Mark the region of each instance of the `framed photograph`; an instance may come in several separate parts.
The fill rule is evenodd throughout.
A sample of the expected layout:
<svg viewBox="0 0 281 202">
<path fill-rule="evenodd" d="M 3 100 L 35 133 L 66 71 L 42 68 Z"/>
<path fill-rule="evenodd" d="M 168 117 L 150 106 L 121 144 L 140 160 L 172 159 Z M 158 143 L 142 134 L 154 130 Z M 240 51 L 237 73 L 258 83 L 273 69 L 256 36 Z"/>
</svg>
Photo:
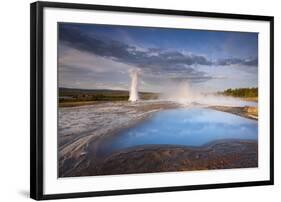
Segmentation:
<svg viewBox="0 0 281 202">
<path fill-rule="evenodd" d="M 171 10 L 48 2 L 36 2 L 31 4 L 31 163 L 31 197 L 36 200 L 175 191 L 265 185 L 273 185 L 273 115 L 274 17 L 265 16 Z"/>
</svg>

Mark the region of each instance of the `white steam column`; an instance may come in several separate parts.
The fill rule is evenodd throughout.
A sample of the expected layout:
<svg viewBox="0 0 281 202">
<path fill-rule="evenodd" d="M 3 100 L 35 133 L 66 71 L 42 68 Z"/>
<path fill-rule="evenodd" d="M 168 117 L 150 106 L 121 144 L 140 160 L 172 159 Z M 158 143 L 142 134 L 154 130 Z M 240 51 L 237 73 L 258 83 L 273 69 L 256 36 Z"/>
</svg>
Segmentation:
<svg viewBox="0 0 281 202">
<path fill-rule="evenodd" d="M 139 99 L 138 94 L 138 78 L 140 71 L 139 69 L 131 69 L 130 72 L 131 81 L 131 85 L 130 92 L 129 101 L 134 102 L 138 100 Z"/>
</svg>

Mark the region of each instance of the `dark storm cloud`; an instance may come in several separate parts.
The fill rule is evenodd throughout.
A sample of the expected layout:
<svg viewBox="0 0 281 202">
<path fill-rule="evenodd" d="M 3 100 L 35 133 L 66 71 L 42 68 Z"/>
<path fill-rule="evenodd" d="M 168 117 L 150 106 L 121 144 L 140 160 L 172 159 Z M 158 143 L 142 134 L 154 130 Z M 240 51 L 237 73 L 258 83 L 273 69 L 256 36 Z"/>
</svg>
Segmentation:
<svg viewBox="0 0 281 202">
<path fill-rule="evenodd" d="M 178 77 L 184 75 L 188 75 L 188 79 L 197 82 L 203 82 L 212 79 L 212 77 L 206 75 L 204 72 L 196 70 L 196 65 L 211 66 L 211 65 L 224 66 L 234 65 L 257 66 L 258 60 L 254 58 L 250 60 L 235 58 L 220 59 L 216 61 L 212 61 L 205 56 L 193 54 L 184 54 L 178 51 L 174 51 L 157 48 L 140 49 L 132 45 L 129 45 L 123 42 L 110 39 L 98 36 L 93 33 L 82 30 L 74 26 L 64 24 L 59 26 L 59 41 L 67 45 L 80 51 L 84 51 L 106 58 L 119 62 L 138 67 L 147 72 L 160 75 L 167 72 L 173 79 L 173 76 Z"/>
<path fill-rule="evenodd" d="M 226 59 L 222 59 L 218 60 L 215 64 L 223 66 L 234 65 L 238 65 L 253 66 L 257 66 L 258 64 L 258 60 L 257 58 L 251 59 L 246 59 L 232 58 L 228 58 Z"/>
<path fill-rule="evenodd" d="M 137 66 L 143 68 L 152 68 L 157 66 L 161 66 L 165 69 L 165 66 L 176 65 L 184 65 L 180 68 L 183 70 L 185 69 L 185 65 L 192 65 L 196 64 L 203 65 L 211 65 L 211 61 L 206 58 L 207 57 L 197 55 L 189 54 L 183 54 L 177 51 L 166 51 L 162 49 L 156 48 L 150 48 L 144 51 L 142 50 L 138 50 L 137 48 L 118 41 L 112 40 L 108 40 L 80 31 L 78 27 L 64 26 L 60 26 L 59 33 L 59 40 L 63 42 L 72 47 L 82 51 L 86 51 L 100 56 L 110 58 L 116 61 L 128 64 Z M 168 66 L 167 70 L 171 69 Z"/>
</svg>

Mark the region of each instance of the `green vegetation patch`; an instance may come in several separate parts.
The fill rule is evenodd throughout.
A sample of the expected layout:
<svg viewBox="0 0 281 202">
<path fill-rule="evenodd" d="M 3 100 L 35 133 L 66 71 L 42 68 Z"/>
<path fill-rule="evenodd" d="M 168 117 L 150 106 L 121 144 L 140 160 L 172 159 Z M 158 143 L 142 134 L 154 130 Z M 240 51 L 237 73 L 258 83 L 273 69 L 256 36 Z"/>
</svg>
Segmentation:
<svg viewBox="0 0 281 202">
<path fill-rule="evenodd" d="M 236 88 L 234 89 L 230 88 L 222 92 L 219 92 L 219 94 L 226 95 L 226 96 L 243 97 L 258 97 L 258 88 L 256 87 L 252 88 Z"/>
</svg>

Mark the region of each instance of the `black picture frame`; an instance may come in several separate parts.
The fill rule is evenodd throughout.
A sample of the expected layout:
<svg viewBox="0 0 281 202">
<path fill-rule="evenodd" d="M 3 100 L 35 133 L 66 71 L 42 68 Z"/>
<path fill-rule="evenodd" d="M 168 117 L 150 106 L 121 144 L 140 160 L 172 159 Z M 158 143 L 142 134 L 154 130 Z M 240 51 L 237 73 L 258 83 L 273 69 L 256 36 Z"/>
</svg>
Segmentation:
<svg viewBox="0 0 281 202">
<path fill-rule="evenodd" d="M 274 185 L 274 85 L 274 17 L 270 16 L 246 15 L 222 13 L 188 11 L 178 10 L 156 9 L 113 6 L 94 5 L 69 3 L 45 2 L 35 2 L 30 5 L 30 63 L 30 95 L 31 93 L 30 102 L 30 197 L 37 200 L 71 198 L 101 196 L 112 195 L 135 194 L 144 193 L 163 192 L 180 191 L 206 189 L 253 186 L 268 185 Z M 162 187 L 122 190 L 102 191 L 88 192 L 55 194 L 45 195 L 43 192 L 43 127 L 44 129 L 43 120 L 43 66 L 43 26 L 44 20 L 43 9 L 47 7 L 52 8 L 72 9 L 108 11 L 112 11 L 136 13 L 157 14 L 162 14 L 171 16 L 175 15 L 186 16 L 207 17 L 214 18 L 233 19 L 262 21 L 266 21 L 270 23 L 270 87 L 270 94 L 270 179 L 265 181 L 254 181 L 234 183 L 209 184 L 199 185 L 180 186 L 168 187 Z"/>
</svg>

